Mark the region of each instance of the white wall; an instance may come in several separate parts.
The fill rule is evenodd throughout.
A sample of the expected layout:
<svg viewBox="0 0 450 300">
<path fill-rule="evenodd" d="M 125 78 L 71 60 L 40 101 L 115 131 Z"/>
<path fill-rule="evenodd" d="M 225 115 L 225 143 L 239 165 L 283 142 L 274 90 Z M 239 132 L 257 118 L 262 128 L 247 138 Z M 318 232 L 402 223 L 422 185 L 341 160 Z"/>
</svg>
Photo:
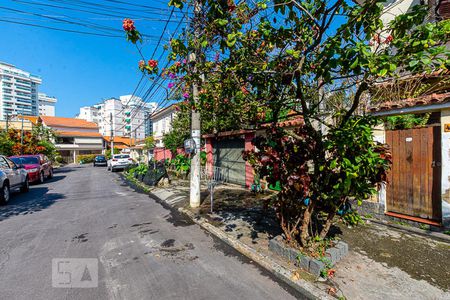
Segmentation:
<svg viewBox="0 0 450 300">
<path fill-rule="evenodd" d="M 44 105 L 40 103 L 39 106 L 39 115 L 44 116 L 55 116 L 55 106 L 53 105 Z"/>
<path fill-rule="evenodd" d="M 96 138 L 80 137 L 76 137 L 74 140 L 76 144 L 96 144 L 102 145 L 103 143 L 103 139 L 100 137 Z"/>
<path fill-rule="evenodd" d="M 56 131 L 65 132 L 93 132 L 97 133 L 99 129 L 95 128 L 76 127 L 69 127 L 51 126 L 52 129 Z"/>
</svg>

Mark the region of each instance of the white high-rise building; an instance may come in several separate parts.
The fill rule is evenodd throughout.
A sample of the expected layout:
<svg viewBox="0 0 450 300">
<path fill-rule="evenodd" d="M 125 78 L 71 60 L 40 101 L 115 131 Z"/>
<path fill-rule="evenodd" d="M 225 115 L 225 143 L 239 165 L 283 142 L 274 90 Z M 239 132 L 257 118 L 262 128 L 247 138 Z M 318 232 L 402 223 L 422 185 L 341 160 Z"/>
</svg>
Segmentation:
<svg viewBox="0 0 450 300">
<path fill-rule="evenodd" d="M 44 93 L 38 93 L 38 107 L 39 115 L 42 116 L 55 116 L 55 106 L 57 101 L 56 97 L 49 96 Z"/>
<path fill-rule="evenodd" d="M 101 123 L 100 122 L 101 117 L 100 114 L 100 110 L 98 107 L 90 106 L 80 107 L 80 112 L 76 117 L 76 118 L 85 120 L 89 122 L 93 122 L 97 124 Z"/>
<path fill-rule="evenodd" d="M 32 75 L 30 73 L 17 68 L 13 65 L 0 62 L 0 115 L 1 119 L 5 119 L 9 115 L 17 115 L 21 114 L 26 115 L 38 115 L 38 88 L 42 81 L 40 77 Z"/>
<path fill-rule="evenodd" d="M 116 98 L 112 98 L 105 100 L 101 103 L 93 106 L 81 107 L 77 118 L 97 123 L 98 124 L 100 133 L 104 136 L 111 136 L 111 129 L 113 129 L 114 136 L 129 137 L 138 139 L 143 139 L 152 133 L 148 129 L 151 122 L 149 116 L 156 108 L 156 103 L 146 103 L 139 97 L 127 95 Z"/>
</svg>

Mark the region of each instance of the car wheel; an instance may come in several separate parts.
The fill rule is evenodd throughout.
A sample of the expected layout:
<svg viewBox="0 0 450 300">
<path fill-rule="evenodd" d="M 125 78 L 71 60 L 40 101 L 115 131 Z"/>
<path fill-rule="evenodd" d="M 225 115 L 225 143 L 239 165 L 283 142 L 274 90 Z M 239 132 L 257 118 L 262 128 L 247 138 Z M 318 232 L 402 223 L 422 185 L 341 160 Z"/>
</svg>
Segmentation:
<svg viewBox="0 0 450 300">
<path fill-rule="evenodd" d="M 39 183 L 43 183 L 45 179 L 43 170 L 41 173 L 40 171 L 39 179 Z"/>
<path fill-rule="evenodd" d="M 10 197 L 10 190 L 8 185 L 6 184 L 4 184 L 1 191 L 0 196 L 0 204 L 5 205 L 9 201 Z"/>
<path fill-rule="evenodd" d="M 27 176 L 25 180 L 25 181 L 20 189 L 21 192 L 24 193 L 28 192 L 29 190 L 29 180 Z"/>
<path fill-rule="evenodd" d="M 49 174 L 47 178 L 49 179 L 53 178 L 53 168 L 51 168 L 49 172 Z"/>
</svg>

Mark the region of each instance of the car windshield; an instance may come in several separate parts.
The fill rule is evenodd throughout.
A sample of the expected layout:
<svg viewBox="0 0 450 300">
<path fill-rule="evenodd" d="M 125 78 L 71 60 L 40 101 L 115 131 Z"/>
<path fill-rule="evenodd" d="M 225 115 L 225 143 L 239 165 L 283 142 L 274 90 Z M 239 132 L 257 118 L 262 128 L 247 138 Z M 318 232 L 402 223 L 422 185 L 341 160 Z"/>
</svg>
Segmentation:
<svg viewBox="0 0 450 300">
<path fill-rule="evenodd" d="M 105 160 L 105 157 L 103 156 L 96 156 L 96 158 L 94 159 L 99 160 Z"/>
<path fill-rule="evenodd" d="M 114 158 L 117 159 L 129 158 L 131 156 L 127 155 L 114 155 Z"/>
<path fill-rule="evenodd" d="M 12 160 L 12 161 L 19 165 L 39 164 L 39 161 L 37 157 L 14 157 L 10 159 Z"/>
</svg>

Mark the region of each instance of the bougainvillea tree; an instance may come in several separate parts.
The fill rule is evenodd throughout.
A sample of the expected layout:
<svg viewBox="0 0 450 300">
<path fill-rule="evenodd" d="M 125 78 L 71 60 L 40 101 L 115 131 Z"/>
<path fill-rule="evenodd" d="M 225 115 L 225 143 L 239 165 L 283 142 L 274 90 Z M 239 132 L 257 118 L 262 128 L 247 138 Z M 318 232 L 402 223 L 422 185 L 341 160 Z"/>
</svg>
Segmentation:
<svg viewBox="0 0 450 300">
<path fill-rule="evenodd" d="M 361 201 L 375 191 L 376 186 L 384 181 L 390 164 L 387 148 L 373 141 L 372 129 L 376 121 L 364 114 L 363 106 L 370 98 L 369 91 L 379 82 L 413 73 L 420 74 L 448 68 L 449 54 L 445 46 L 450 34 L 450 21 L 424 23 L 428 7 L 415 6 L 408 12 L 395 18 L 388 25 L 382 22 L 383 0 L 357 1 L 340 0 L 330 1 L 308 0 L 240 1 L 224 0 L 220 1 L 198 0 L 202 10 L 197 10 L 192 21 L 195 26 L 170 42 L 172 66 L 164 71 L 176 85 L 182 87 L 186 106 L 201 112 L 203 119 L 212 122 L 211 129 L 218 129 L 226 116 L 235 120 L 232 125 L 242 128 L 259 125 L 269 114 L 271 123 L 265 136 L 254 140 L 258 150 L 245 153 L 245 157 L 259 173 L 273 183 L 279 182 L 282 189 L 273 204 L 287 241 L 307 249 L 315 248 L 313 242 L 326 237 L 335 216 L 346 212 L 349 200 Z M 302 115 L 304 126 L 295 130 L 284 130 L 277 125 L 287 113 Z M 171 0 L 168 4 L 182 9 L 193 3 L 186 0 Z M 126 32 L 132 42 L 139 42 L 139 35 L 134 29 Z M 194 98 L 191 90 L 194 83 L 200 87 L 199 97 Z M 189 58 L 192 53 L 198 54 L 195 60 Z"/>
</svg>

